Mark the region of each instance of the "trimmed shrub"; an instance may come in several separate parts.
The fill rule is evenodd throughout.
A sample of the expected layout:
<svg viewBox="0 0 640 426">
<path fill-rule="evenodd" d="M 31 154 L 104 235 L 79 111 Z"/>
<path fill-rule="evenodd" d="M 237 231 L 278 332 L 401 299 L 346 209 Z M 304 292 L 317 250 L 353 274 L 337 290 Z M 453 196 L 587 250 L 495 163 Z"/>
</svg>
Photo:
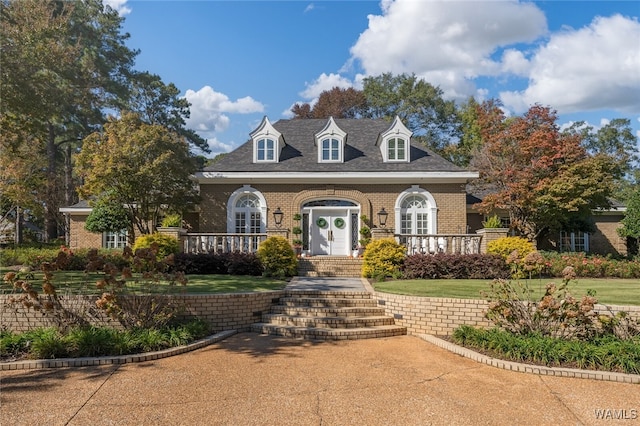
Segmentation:
<svg viewBox="0 0 640 426">
<path fill-rule="evenodd" d="M 264 269 L 264 276 L 273 277 L 281 278 L 293 276 L 297 273 L 297 260 L 296 255 L 288 240 L 283 237 L 275 236 L 268 238 L 259 245 L 257 255 Z"/>
<path fill-rule="evenodd" d="M 134 252 L 139 249 L 144 249 L 149 248 L 155 251 L 158 259 L 163 259 L 168 256 L 179 252 L 179 243 L 177 239 L 171 236 L 158 233 L 143 235 L 137 238 L 133 247 Z"/>
<path fill-rule="evenodd" d="M 374 241 L 369 243 L 364 253 L 364 259 L 362 273 L 364 277 L 372 278 L 380 280 L 389 277 L 395 277 L 397 278 L 401 276 L 401 270 L 405 257 L 406 248 L 391 238 L 387 238 Z"/>
<path fill-rule="evenodd" d="M 500 256 L 495 254 L 447 254 L 439 253 L 434 255 L 426 254 L 415 254 L 406 257 L 402 268 L 403 278 L 408 279 L 487 279 L 508 278 L 510 275 L 510 270 L 504 259 Z"/>
<path fill-rule="evenodd" d="M 528 254 L 534 251 L 535 249 L 532 243 L 525 238 L 521 237 L 510 236 L 504 237 L 488 243 L 487 248 L 487 253 L 500 255 L 506 260 L 515 251 L 517 251 L 519 260 L 523 258 Z"/>
<path fill-rule="evenodd" d="M 243 275 L 258 276 L 263 274 L 264 270 L 262 263 L 256 254 L 251 253 L 232 252 L 234 253 L 227 253 L 219 255 L 223 260 L 223 261 L 226 266 L 226 272 L 231 275 Z"/>
</svg>

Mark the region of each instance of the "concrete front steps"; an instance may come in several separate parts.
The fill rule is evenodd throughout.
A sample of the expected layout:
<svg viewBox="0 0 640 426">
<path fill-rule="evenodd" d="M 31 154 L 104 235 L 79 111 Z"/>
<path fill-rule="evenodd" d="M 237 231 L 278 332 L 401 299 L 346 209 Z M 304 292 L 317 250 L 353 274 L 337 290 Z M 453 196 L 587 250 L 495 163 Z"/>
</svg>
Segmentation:
<svg viewBox="0 0 640 426">
<path fill-rule="evenodd" d="M 279 300 L 279 304 L 272 307 L 270 313 L 263 314 L 261 323 L 252 324 L 252 331 L 264 334 L 275 335 L 312 340 L 350 340 L 397 336 L 406 334 L 406 327 L 396 326 L 392 317 L 384 316 L 384 308 L 379 308 L 369 292 L 354 291 L 350 292 L 301 290 L 286 291 L 285 296 Z"/>
<path fill-rule="evenodd" d="M 363 259 L 344 256 L 314 256 L 310 257 L 303 257 L 298 259 L 298 276 L 309 277 L 360 277 L 362 274 L 362 269 Z"/>
</svg>

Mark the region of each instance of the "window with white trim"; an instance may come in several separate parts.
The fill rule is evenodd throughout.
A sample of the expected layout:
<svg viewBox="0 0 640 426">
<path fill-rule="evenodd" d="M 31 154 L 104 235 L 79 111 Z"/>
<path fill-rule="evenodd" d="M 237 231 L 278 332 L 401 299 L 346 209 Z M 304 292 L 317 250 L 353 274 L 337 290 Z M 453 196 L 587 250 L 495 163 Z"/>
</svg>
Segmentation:
<svg viewBox="0 0 640 426">
<path fill-rule="evenodd" d="M 340 161 L 340 151 L 341 145 L 339 140 L 335 139 L 324 139 L 322 142 L 322 161 Z"/>
<path fill-rule="evenodd" d="M 103 247 L 108 249 L 123 248 L 127 245 L 127 236 L 128 234 L 126 230 L 124 230 L 117 232 L 103 232 Z"/>
<path fill-rule="evenodd" d="M 384 162 L 410 162 L 410 142 L 412 133 L 402 122 L 398 116 L 396 116 L 391 126 L 385 131 L 380 134 L 375 144 L 379 146 Z"/>
<path fill-rule="evenodd" d="M 344 151 L 347 137 L 347 133 L 340 129 L 332 117 L 330 117 L 323 129 L 315 134 L 315 142 L 318 152 L 318 162 L 333 162 L 335 163 L 344 161 Z"/>
<path fill-rule="evenodd" d="M 278 162 L 280 154 L 285 145 L 285 143 L 281 133 L 276 130 L 270 122 L 267 117 L 264 117 L 257 129 L 250 134 L 253 144 L 253 162 Z"/>
<path fill-rule="evenodd" d="M 275 141 L 272 139 L 261 139 L 257 141 L 256 156 L 256 161 L 273 161 L 275 158 Z"/>
<path fill-rule="evenodd" d="M 238 233 L 242 234 L 249 233 L 264 233 L 267 225 L 266 221 L 267 217 L 267 203 L 262 193 L 249 185 L 244 185 L 231 194 L 227 202 L 227 233 Z"/>
<path fill-rule="evenodd" d="M 429 224 L 429 212 L 427 200 L 422 196 L 418 194 L 407 196 L 404 200 L 403 200 L 400 213 L 401 217 L 400 222 L 401 225 L 400 234 L 412 234 L 421 235 L 428 234 Z"/>
<path fill-rule="evenodd" d="M 589 234 L 585 232 L 579 231 L 573 232 L 561 231 L 560 233 L 559 248 L 561 252 L 589 252 Z"/>
<path fill-rule="evenodd" d="M 396 200 L 394 208 L 394 215 L 396 227 L 395 232 L 400 234 L 423 235 L 438 234 L 437 213 L 437 205 L 435 200 L 431 193 L 417 185 L 413 185 L 399 194 Z"/>
<path fill-rule="evenodd" d="M 387 141 L 388 161 L 406 161 L 406 141 L 401 138 L 391 138 Z"/>
<path fill-rule="evenodd" d="M 244 194 L 237 199 L 234 210 L 235 216 L 235 233 L 261 233 L 261 209 L 260 200 L 254 194 Z"/>
</svg>

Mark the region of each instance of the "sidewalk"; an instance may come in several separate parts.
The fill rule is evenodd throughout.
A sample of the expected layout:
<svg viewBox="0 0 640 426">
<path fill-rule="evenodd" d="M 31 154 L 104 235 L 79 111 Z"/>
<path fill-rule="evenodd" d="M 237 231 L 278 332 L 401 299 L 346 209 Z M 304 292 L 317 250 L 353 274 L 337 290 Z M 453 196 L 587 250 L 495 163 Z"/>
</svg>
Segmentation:
<svg viewBox="0 0 640 426">
<path fill-rule="evenodd" d="M 338 342 L 310 342 L 249 333 L 241 333 L 208 347 L 174 357 L 139 363 L 92 367 L 10 371 L 0 372 L 0 417 L 2 424 L 23 425 L 335 425 L 554 425 L 639 424 L 640 390 L 638 385 L 517 373 L 484 365 L 453 354 L 413 336 Z M 609 418 L 598 421 L 599 414 Z M 615 415 L 626 421 L 614 421 Z"/>
</svg>

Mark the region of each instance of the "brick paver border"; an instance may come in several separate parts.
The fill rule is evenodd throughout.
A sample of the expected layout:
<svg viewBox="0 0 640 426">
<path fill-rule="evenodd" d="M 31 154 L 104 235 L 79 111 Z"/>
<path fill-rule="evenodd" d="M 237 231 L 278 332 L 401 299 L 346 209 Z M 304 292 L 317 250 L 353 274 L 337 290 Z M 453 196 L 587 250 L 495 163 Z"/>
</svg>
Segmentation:
<svg viewBox="0 0 640 426">
<path fill-rule="evenodd" d="M 448 351 L 483 364 L 489 365 L 494 367 L 517 372 L 560 377 L 578 378 L 626 383 L 640 384 L 640 375 L 619 373 L 604 371 L 586 370 L 543 366 L 519 363 L 493 358 L 476 352 L 464 347 L 459 346 L 448 341 L 439 338 L 433 335 L 422 334 L 417 336 L 426 341 Z"/>
<path fill-rule="evenodd" d="M 187 352 L 202 348 L 225 339 L 237 333 L 237 330 L 227 330 L 199 340 L 187 345 L 171 348 L 164 350 L 139 354 L 133 354 L 117 356 L 75 358 L 48 359 L 40 360 L 27 360 L 3 363 L 0 363 L 0 371 L 51 368 L 78 367 L 118 364 L 122 364 L 155 360 L 181 354 Z"/>
</svg>

